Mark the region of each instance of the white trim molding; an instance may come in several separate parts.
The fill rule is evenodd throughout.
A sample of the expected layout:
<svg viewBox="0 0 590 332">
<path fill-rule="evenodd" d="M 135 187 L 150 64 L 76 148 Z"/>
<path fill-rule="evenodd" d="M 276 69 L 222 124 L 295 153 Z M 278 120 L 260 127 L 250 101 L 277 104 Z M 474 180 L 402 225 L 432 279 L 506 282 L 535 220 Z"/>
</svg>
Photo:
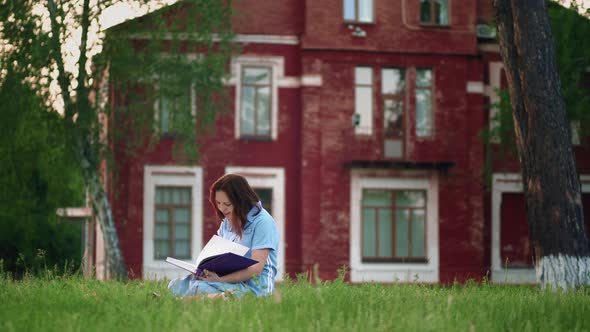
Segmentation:
<svg viewBox="0 0 590 332">
<path fill-rule="evenodd" d="M 484 87 L 484 83 L 480 81 L 468 81 L 466 85 L 466 89 L 467 93 L 482 94 L 483 94 L 485 90 Z"/>
<path fill-rule="evenodd" d="M 365 175 L 362 170 L 351 170 L 350 209 L 350 252 L 351 282 L 366 282 L 370 281 L 381 282 L 413 282 L 411 281 L 434 283 L 439 282 L 439 240 L 438 221 L 439 209 L 438 205 L 439 199 L 438 178 L 435 173 L 422 173 L 422 176 L 414 177 L 373 177 Z M 361 256 L 361 203 L 363 189 L 406 189 L 410 190 L 421 189 L 427 192 L 427 216 L 426 235 L 427 255 L 428 261 L 424 263 L 363 263 Z"/>
<path fill-rule="evenodd" d="M 490 100 L 490 104 L 497 104 L 500 100 L 497 90 L 501 88 L 501 74 L 503 67 L 503 62 L 489 62 L 489 86 L 486 87 L 485 91 Z M 490 109 L 489 118 L 490 126 L 494 125 L 492 121 L 498 110 L 494 107 Z"/>
<path fill-rule="evenodd" d="M 477 46 L 479 51 L 488 52 L 499 53 L 500 51 L 500 49 L 499 44 L 495 43 L 493 44 L 478 44 L 478 46 Z"/>
<path fill-rule="evenodd" d="M 93 215 L 92 208 L 88 207 L 69 207 L 67 208 L 59 208 L 56 210 L 56 214 L 61 217 L 63 217 L 77 219 L 91 218 Z"/>
<path fill-rule="evenodd" d="M 280 238 L 278 252 L 278 263 L 276 281 L 281 281 L 285 272 L 285 213 L 285 175 L 284 168 L 274 167 L 250 167 L 226 166 L 225 173 L 235 173 L 244 176 L 249 183 L 254 188 L 265 188 L 272 189 L 272 211 L 268 211 L 274 217 L 278 229 Z"/>
<path fill-rule="evenodd" d="M 537 283 L 536 272 L 534 268 L 516 268 L 504 267 L 501 258 L 501 241 L 500 237 L 501 231 L 501 223 L 500 216 L 503 193 L 523 193 L 523 187 L 520 173 L 494 173 L 492 176 L 492 221 L 491 265 L 492 282 L 497 283 L 519 284 L 526 283 Z M 580 175 L 581 192 L 586 193 L 590 192 L 590 175 Z"/>
<path fill-rule="evenodd" d="M 299 37 L 292 35 L 274 35 L 252 34 L 236 34 L 231 42 L 249 44 L 251 43 L 256 44 L 265 44 L 288 45 L 299 45 L 300 41 Z M 179 40 L 198 41 L 203 39 L 198 33 L 179 33 L 174 35 L 173 33 L 167 33 L 162 36 L 162 40 L 172 40 L 176 38 Z M 133 33 L 129 34 L 129 39 L 149 40 L 153 39 L 153 35 L 149 33 Z M 213 35 L 212 41 L 219 41 L 220 39 L 217 35 Z"/>
<path fill-rule="evenodd" d="M 273 35 L 251 34 L 236 34 L 233 42 L 244 43 L 265 44 L 288 45 L 299 45 L 300 41 L 299 37 L 292 35 Z"/>
<path fill-rule="evenodd" d="M 277 84 L 279 88 L 290 88 L 313 87 L 321 87 L 323 83 L 321 75 L 304 75 L 300 76 L 286 76 L 279 78 Z M 230 78 L 225 80 L 224 85 L 229 86 L 236 86 L 236 76 L 231 76 Z"/>
<path fill-rule="evenodd" d="M 306 74 L 301 77 L 301 85 L 305 87 L 321 87 L 323 83 L 322 76 L 319 74 Z"/>
<path fill-rule="evenodd" d="M 169 279 L 186 276 L 186 272 L 161 260 L 154 260 L 154 216 L 155 192 L 156 186 L 180 186 L 192 188 L 191 242 L 190 249 L 192 262 L 196 261 L 197 256 L 202 248 L 202 227 L 203 195 L 202 191 L 203 185 L 203 172 L 201 167 L 197 166 L 193 167 L 181 166 L 154 166 L 148 165 L 144 167 L 143 220 L 143 279 L 156 279 L 167 278 Z"/>
<path fill-rule="evenodd" d="M 242 67 L 247 66 L 254 66 L 270 68 L 272 72 L 271 87 L 271 139 L 276 140 L 278 136 L 278 104 L 279 92 L 278 94 L 279 83 L 285 81 L 284 72 L 284 57 L 243 55 L 232 59 L 231 68 L 231 78 L 228 84 L 235 84 L 235 121 L 234 126 L 235 138 L 238 139 L 241 137 L 240 127 L 241 101 L 241 81 Z M 293 83 L 287 80 L 287 85 Z"/>
</svg>

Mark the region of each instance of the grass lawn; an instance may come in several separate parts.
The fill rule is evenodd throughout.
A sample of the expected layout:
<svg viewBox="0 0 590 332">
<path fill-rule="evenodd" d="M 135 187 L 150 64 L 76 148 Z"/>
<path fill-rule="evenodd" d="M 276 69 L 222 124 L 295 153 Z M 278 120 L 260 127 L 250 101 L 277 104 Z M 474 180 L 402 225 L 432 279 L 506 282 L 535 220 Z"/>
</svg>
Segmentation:
<svg viewBox="0 0 590 332">
<path fill-rule="evenodd" d="M 17 282 L 0 277 L 0 331 L 255 331 L 513 331 L 590 331 L 590 288 L 566 293 L 547 291 L 528 286 L 497 286 L 488 284 L 445 287 L 441 286 L 364 284 L 350 285 L 337 280 L 316 286 L 303 281 L 290 281 L 280 284 L 276 296 L 257 298 L 250 296 L 239 298 L 189 301 L 177 299 L 168 294 L 165 282 L 144 281 L 120 282 L 102 282 L 74 277 L 30 277 Z"/>
</svg>

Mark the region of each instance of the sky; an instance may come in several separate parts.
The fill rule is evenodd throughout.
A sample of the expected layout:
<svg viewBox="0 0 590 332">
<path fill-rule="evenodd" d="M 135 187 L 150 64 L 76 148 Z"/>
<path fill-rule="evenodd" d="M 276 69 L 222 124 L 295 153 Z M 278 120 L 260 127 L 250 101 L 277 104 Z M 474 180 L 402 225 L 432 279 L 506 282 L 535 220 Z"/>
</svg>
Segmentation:
<svg viewBox="0 0 590 332">
<path fill-rule="evenodd" d="M 132 4 L 122 1 L 106 9 L 101 17 L 100 22 L 105 28 L 118 24 L 126 20 L 141 16 L 152 11 L 177 2 L 179 0 L 154 0 L 152 6 L 139 6 L 136 4 Z"/>
</svg>

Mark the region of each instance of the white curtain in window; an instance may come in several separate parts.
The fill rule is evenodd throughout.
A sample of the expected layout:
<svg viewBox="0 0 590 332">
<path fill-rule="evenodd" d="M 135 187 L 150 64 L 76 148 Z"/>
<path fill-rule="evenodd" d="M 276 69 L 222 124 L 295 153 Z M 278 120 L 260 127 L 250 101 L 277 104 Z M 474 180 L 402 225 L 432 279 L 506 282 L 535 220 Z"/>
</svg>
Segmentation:
<svg viewBox="0 0 590 332">
<path fill-rule="evenodd" d="M 358 6 L 359 8 L 359 15 L 358 20 L 361 22 L 372 22 L 373 20 L 373 0 L 358 0 L 359 2 Z"/>
<path fill-rule="evenodd" d="M 355 113 L 359 115 L 360 117 L 359 125 L 355 129 L 355 134 L 371 134 L 372 132 L 373 115 L 372 84 L 372 68 L 368 67 L 355 67 Z"/>
</svg>

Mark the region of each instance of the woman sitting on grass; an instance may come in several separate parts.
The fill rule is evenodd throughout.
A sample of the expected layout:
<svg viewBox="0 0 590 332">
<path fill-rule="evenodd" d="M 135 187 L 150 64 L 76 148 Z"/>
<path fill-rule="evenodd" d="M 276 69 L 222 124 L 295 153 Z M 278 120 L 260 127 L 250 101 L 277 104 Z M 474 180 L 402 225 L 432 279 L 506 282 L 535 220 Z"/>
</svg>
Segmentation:
<svg viewBox="0 0 590 332">
<path fill-rule="evenodd" d="M 227 292 L 239 296 L 250 292 L 258 296 L 271 295 L 274 289 L 274 282 L 277 272 L 277 253 L 279 241 L 278 231 L 274 220 L 270 214 L 263 208 L 258 196 L 250 186 L 244 177 L 234 174 L 227 174 L 218 179 L 210 188 L 209 199 L 216 213 L 222 220 L 217 233 L 220 237 L 242 244 L 250 249 L 245 255 L 259 262 L 249 267 L 220 277 L 214 272 L 205 270 L 201 276 L 189 275 L 183 279 L 175 279 L 170 282 L 168 287 L 174 295 L 185 297 L 197 295 L 223 295 Z"/>
</svg>

